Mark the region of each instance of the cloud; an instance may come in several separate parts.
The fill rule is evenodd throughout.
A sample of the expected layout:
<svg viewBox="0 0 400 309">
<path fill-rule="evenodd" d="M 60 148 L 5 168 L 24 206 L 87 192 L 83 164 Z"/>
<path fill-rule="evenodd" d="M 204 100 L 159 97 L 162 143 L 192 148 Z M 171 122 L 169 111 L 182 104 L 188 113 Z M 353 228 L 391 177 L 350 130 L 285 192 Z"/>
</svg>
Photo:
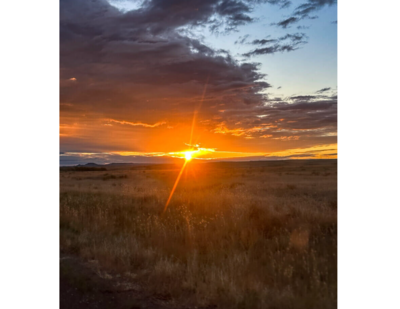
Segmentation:
<svg viewBox="0 0 400 309">
<path fill-rule="evenodd" d="M 296 33 L 292 34 L 287 34 L 278 38 L 274 39 L 272 39 L 268 36 L 267 38 L 263 39 L 258 39 L 254 40 L 251 42 L 247 42 L 247 39 L 251 36 L 247 34 L 247 35 L 244 36 L 239 38 L 235 43 L 236 44 L 260 45 L 262 46 L 266 45 L 273 44 L 278 47 L 278 43 L 286 42 L 286 45 L 295 45 L 307 43 L 305 40 L 307 37 L 305 33 Z M 281 46 L 285 44 L 280 44 L 280 46 Z"/>
<path fill-rule="evenodd" d="M 245 134 L 244 130 L 240 128 L 236 129 L 228 129 L 225 124 L 226 123 L 222 122 L 213 130 L 214 133 L 221 134 L 231 134 L 234 136 L 241 136 Z"/>
<path fill-rule="evenodd" d="M 149 128 L 152 128 L 160 126 L 166 124 L 166 122 L 164 121 L 158 122 L 154 124 L 148 124 L 141 122 L 134 122 L 124 121 L 120 121 L 113 119 L 107 119 L 108 122 L 112 122 L 120 124 L 124 124 L 134 126 L 141 126 Z"/>
<path fill-rule="evenodd" d="M 300 136 L 278 136 L 280 137 L 276 137 L 272 139 L 281 140 L 288 141 L 295 140 L 299 140 Z"/>
<path fill-rule="evenodd" d="M 230 141 L 237 139 L 243 140 L 249 145 L 255 145 L 259 140 L 271 149 L 278 143 L 289 143 L 284 137 L 299 136 L 298 140 L 291 139 L 290 143 L 307 145 L 315 143 L 336 141 L 336 126 L 337 98 L 317 95 L 271 98 L 267 92 L 272 86 L 260 69 L 260 64 L 249 60 L 239 62 L 228 52 L 207 46 L 201 38 L 190 34 L 191 29 L 197 27 L 210 27 L 217 31 L 234 31 L 236 27 L 253 22 L 250 14 L 260 2 L 287 7 L 288 1 L 180 0 L 145 0 L 142 6 L 124 13 L 103 0 L 61 0 L 60 5 L 60 122 L 66 125 L 62 128 L 61 151 L 68 152 L 82 150 L 93 152 L 108 151 L 153 151 L 153 147 L 166 152 L 160 147 L 175 149 L 187 141 L 184 132 L 192 123 L 194 108 L 198 106 L 206 85 L 206 91 L 197 123 L 203 137 L 207 136 L 212 144 L 206 147 L 240 147 Z M 269 38 L 250 41 L 249 36 L 240 37 L 237 44 L 250 44 L 254 49 L 247 53 L 247 57 L 277 52 L 292 51 L 304 44 L 306 37 L 301 33 L 293 33 L 274 38 L 268 43 Z M 132 130 L 131 126 L 160 129 L 147 131 L 147 135 L 136 135 L 132 139 Z M 104 126 L 105 120 L 114 127 Z M 73 76 L 78 82 L 68 81 Z"/>
<path fill-rule="evenodd" d="M 315 142 L 322 140 L 332 142 L 337 139 L 337 100 L 330 97 L 310 96 L 297 96 L 291 97 L 286 101 L 270 101 L 271 103 L 265 106 L 245 111 L 226 110 L 221 118 L 214 122 L 213 132 L 219 134 L 231 135 L 238 138 L 247 137 L 256 137 L 268 140 L 287 141 L 311 141 Z"/>
<path fill-rule="evenodd" d="M 297 33 L 293 34 L 287 34 L 284 36 L 280 37 L 276 39 L 270 39 L 268 38 L 259 40 L 261 39 L 258 39 L 254 40 L 249 44 L 256 45 L 266 45 L 266 44 L 282 42 L 282 41 L 289 40 L 294 43 L 299 42 L 306 42 L 303 40 L 307 38 L 308 37 L 304 34 L 306 33 Z"/>
<path fill-rule="evenodd" d="M 299 26 L 295 27 L 299 30 L 303 30 L 308 29 L 311 27 L 305 26 Z"/>
<path fill-rule="evenodd" d="M 306 33 L 296 33 L 294 34 L 287 34 L 284 36 L 279 38 L 279 41 L 283 41 L 289 39 L 293 42 L 304 42 L 304 39 L 308 37 L 304 34 Z"/>
<path fill-rule="evenodd" d="M 310 15 L 309 14 L 321 9 L 322 7 L 326 6 L 330 6 L 335 4 L 338 2 L 335 0 L 308 0 L 308 1 L 298 6 L 294 11 L 294 15 L 300 16 L 302 18 L 310 17 Z"/>
<path fill-rule="evenodd" d="M 304 19 L 315 19 L 319 16 L 310 16 L 311 13 L 314 13 L 326 6 L 331 6 L 337 4 L 337 0 L 309 0 L 306 2 L 301 4 L 295 8 L 290 17 L 287 18 L 277 23 L 272 24 L 276 25 L 285 29 L 294 24 Z"/>
<path fill-rule="evenodd" d="M 309 101 L 313 99 L 316 99 L 317 97 L 318 96 L 308 95 L 302 95 L 300 96 L 294 96 L 290 97 L 290 100 L 299 101 Z"/>
<path fill-rule="evenodd" d="M 250 57 L 259 55 L 272 54 L 279 52 L 285 52 L 283 51 L 289 52 L 298 49 L 301 44 L 308 43 L 304 40 L 308 37 L 303 33 L 297 33 L 293 34 L 287 34 L 283 36 L 276 39 L 269 39 L 255 40 L 250 44 L 255 45 L 269 45 L 269 46 L 258 48 L 243 54 L 244 57 Z"/>
<path fill-rule="evenodd" d="M 248 57 L 258 55 L 269 54 L 273 54 L 277 52 L 284 52 L 284 51 L 288 52 L 296 50 L 299 48 L 299 45 L 307 43 L 305 40 L 308 37 L 303 33 L 297 33 L 293 34 L 287 34 L 283 36 L 276 39 L 258 39 L 251 42 L 252 45 L 259 45 L 263 46 L 270 45 L 262 48 L 258 48 L 251 51 L 243 54 L 243 56 Z"/>
<path fill-rule="evenodd" d="M 218 4 L 216 8 L 216 12 L 222 17 L 226 17 L 228 29 L 235 29 L 237 26 L 252 22 L 254 19 L 247 15 L 251 10 L 250 6 L 244 2 L 238 1 L 223 0 L 222 2 Z"/>
<path fill-rule="evenodd" d="M 250 36 L 249 34 L 245 34 L 247 35 L 241 36 L 234 42 L 235 46 L 237 44 L 244 44 Z"/>
<path fill-rule="evenodd" d="M 291 16 L 293 17 L 288 18 L 277 23 L 276 24 L 276 25 L 286 29 L 289 25 L 296 23 L 300 20 L 300 19 L 296 17 Z"/>
<path fill-rule="evenodd" d="M 272 86 L 266 81 L 266 76 L 260 72 L 260 64 L 251 61 L 239 62 L 227 51 L 215 49 L 203 43 L 201 39 L 187 33 L 193 27 L 211 27 L 217 25 L 222 32 L 227 27 L 231 29 L 241 24 L 251 22 L 247 16 L 260 1 L 195 0 L 191 1 L 175 0 L 168 1 L 154 0 L 145 1 L 141 7 L 123 13 L 105 0 L 61 0 L 60 6 L 60 122 L 70 125 L 62 131 L 61 145 L 62 151 L 69 151 L 84 147 L 93 151 L 106 148 L 114 149 L 125 148 L 124 143 L 128 138 L 122 126 L 114 126 L 112 130 L 118 130 L 118 137 L 105 139 L 93 138 L 96 133 L 99 137 L 112 131 L 104 123 L 104 119 L 125 120 L 125 126 L 129 125 L 126 119 L 128 114 L 132 118 L 140 115 L 141 123 L 131 122 L 143 127 L 153 126 L 163 119 L 173 128 L 167 131 L 179 130 L 184 123 L 191 122 L 194 106 L 200 101 L 206 81 L 207 91 L 201 112 L 206 117 L 214 113 L 213 106 L 225 103 L 227 108 L 246 108 L 263 105 L 266 98 L 265 91 Z M 143 143 L 138 136 L 134 142 L 129 141 L 129 147 L 140 149 Z M 280 5 L 284 1 L 273 1 L 270 3 Z M 80 83 L 68 81 L 72 76 Z"/>
<path fill-rule="evenodd" d="M 276 159 L 290 159 L 311 158 L 320 158 L 318 159 L 330 158 L 337 155 L 337 152 L 333 153 L 330 151 L 334 150 L 337 151 L 337 144 L 321 144 L 323 145 L 318 145 L 310 147 L 302 148 L 288 149 L 284 151 L 278 152 L 272 152 L 266 155 L 266 157 Z"/>
<path fill-rule="evenodd" d="M 252 63 L 237 63 L 227 51 L 214 50 L 197 40 L 181 34 L 178 27 L 208 23 L 213 14 L 236 20 L 240 19 L 237 14 L 247 12 L 249 4 L 239 4 L 234 1 L 145 1 L 145 7 L 123 14 L 103 1 L 88 1 L 66 0 L 61 2 L 60 31 L 61 44 L 60 48 L 61 76 L 73 74 L 80 80 L 80 87 L 61 87 L 61 101 L 79 104 L 80 106 L 96 104 L 99 111 L 110 110 L 124 106 L 135 108 L 147 101 L 150 96 L 154 100 L 161 98 L 174 98 L 180 100 L 179 93 L 185 93 L 186 97 L 197 97 L 208 78 L 208 92 L 218 96 L 227 91 L 235 91 L 238 99 L 246 102 L 261 103 L 263 98 L 258 92 L 271 86 L 263 80 L 265 76 L 259 72 L 259 65 Z M 147 88 L 157 88 L 156 92 L 149 93 Z M 149 100 L 147 107 L 153 103 Z M 246 91 L 239 90 L 247 87 Z"/>
<path fill-rule="evenodd" d="M 229 18 L 231 27 L 238 20 L 246 20 L 238 13 L 247 14 L 253 2 L 245 1 L 243 5 L 235 1 L 146 1 L 143 7 L 123 13 L 103 0 L 62 0 L 60 5 L 60 118 L 64 123 L 79 122 L 92 127 L 91 131 L 81 129 L 82 141 L 76 141 L 76 145 L 84 145 L 83 135 L 98 131 L 96 124 L 97 119 L 103 119 L 105 114 L 109 119 L 123 119 L 128 115 L 140 115 L 144 124 L 153 124 L 164 118 L 173 127 L 191 118 L 194 105 L 200 100 L 204 86 L 207 80 L 207 97 L 202 106 L 202 113 L 211 112 L 210 107 L 223 102 L 229 107 L 238 106 L 253 106 L 262 105 L 266 96 L 261 93 L 271 86 L 259 70 L 259 64 L 252 62 L 238 63 L 228 52 L 214 49 L 180 31 L 184 27 L 213 24 L 212 18 L 216 14 L 224 20 Z M 65 137 L 61 142 L 64 151 L 74 147 L 72 137 L 65 132 L 64 137 L 70 136 L 69 143 Z M 86 143 L 101 143 L 100 140 L 87 137 Z M 72 76 L 80 83 L 63 83 Z M 101 145 L 97 145 L 92 149 L 97 149 Z"/>
<path fill-rule="evenodd" d="M 331 90 L 331 88 L 329 87 L 325 87 L 327 88 L 323 88 L 317 91 L 315 92 L 319 94 L 320 94 L 327 91 Z"/>
<path fill-rule="evenodd" d="M 270 43 L 274 43 L 278 41 L 275 39 L 264 39 L 258 40 L 259 39 L 255 40 L 250 44 L 257 45 L 264 45 Z"/>
</svg>

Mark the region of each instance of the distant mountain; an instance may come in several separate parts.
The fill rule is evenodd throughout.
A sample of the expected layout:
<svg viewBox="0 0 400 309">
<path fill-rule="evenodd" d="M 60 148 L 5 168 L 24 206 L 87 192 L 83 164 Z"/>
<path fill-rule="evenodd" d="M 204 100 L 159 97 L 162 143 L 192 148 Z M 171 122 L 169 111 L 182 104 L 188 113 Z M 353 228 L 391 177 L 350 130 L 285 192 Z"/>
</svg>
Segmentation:
<svg viewBox="0 0 400 309">
<path fill-rule="evenodd" d="M 105 158 L 91 158 L 91 159 L 68 155 L 69 156 L 60 156 L 60 166 L 90 167 L 108 167 L 113 168 L 118 167 L 137 166 L 153 164 L 180 164 L 185 161 L 179 158 L 165 157 L 157 157 L 135 156 L 128 158 L 129 161 L 125 162 L 121 161 L 127 158 L 122 156 L 116 155 L 109 156 Z"/>
<path fill-rule="evenodd" d="M 85 164 L 78 164 L 77 166 L 93 167 L 99 167 L 104 166 L 99 164 L 93 163 L 87 163 Z"/>
<path fill-rule="evenodd" d="M 105 164 L 106 166 L 113 167 L 120 167 L 134 165 L 148 165 L 148 163 L 108 163 L 110 164 Z"/>
</svg>

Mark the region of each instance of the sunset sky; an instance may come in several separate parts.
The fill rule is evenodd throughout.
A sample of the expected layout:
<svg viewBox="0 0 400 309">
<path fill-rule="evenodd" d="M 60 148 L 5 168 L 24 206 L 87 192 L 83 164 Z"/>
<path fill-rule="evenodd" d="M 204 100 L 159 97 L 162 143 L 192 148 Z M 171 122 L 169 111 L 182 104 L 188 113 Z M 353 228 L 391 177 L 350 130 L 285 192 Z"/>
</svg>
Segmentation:
<svg viewBox="0 0 400 309">
<path fill-rule="evenodd" d="M 166 162 L 172 157 L 183 157 L 181 152 L 191 148 L 187 144 L 199 144 L 200 150 L 195 157 L 203 159 L 265 160 L 307 158 L 337 158 L 337 5 L 335 0 L 242 0 L 146 0 L 60 0 L 60 162 L 62 166 L 86 163 L 135 162 L 157 163 Z"/>
</svg>

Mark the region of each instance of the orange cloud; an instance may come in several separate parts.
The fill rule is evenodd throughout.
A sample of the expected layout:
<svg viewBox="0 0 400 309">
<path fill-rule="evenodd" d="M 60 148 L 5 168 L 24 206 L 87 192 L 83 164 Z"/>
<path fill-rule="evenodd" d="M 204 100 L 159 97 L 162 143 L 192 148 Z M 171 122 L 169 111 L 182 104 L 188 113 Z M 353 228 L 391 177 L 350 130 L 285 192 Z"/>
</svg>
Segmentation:
<svg viewBox="0 0 400 309">
<path fill-rule="evenodd" d="M 330 159 L 337 158 L 337 144 L 327 144 L 325 145 L 320 145 L 311 147 L 303 148 L 290 149 L 283 151 L 275 152 L 271 152 L 266 155 L 268 157 L 290 157 L 293 159 L 299 158 L 300 159 L 316 158 L 321 159 L 325 159 L 329 158 Z"/>
<path fill-rule="evenodd" d="M 280 136 L 282 137 L 277 137 L 272 139 L 279 140 L 286 140 L 284 141 L 291 140 L 299 140 L 300 136 Z"/>
<path fill-rule="evenodd" d="M 165 121 L 161 121 L 154 124 L 149 124 L 141 122 L 137 122 L 121 121 L 113 119 L 107 119 L 107 121 L 126 125 L 137 126 L 141 126 L 149 128 L 152 128 L 160 126 L 166 124 L 166 122 Z"/>
<path fill-rule="evenodd" d="M 214 133 L 223 134 L 230 134 L 234 136 L 241 136 L 246 135 L 245 138 L 247 139 L 251 139 L 255 138 L 251 136 L 250 133 L 259 132 L 261 132 L 270 128 L 271 126 L 266 125 L 266 126 L 261 127 L 259 126 L 251 128 L 246 129 L 242 128 L 232 129 L 228 129 L 225 124 L 225 122 L 221 122 L 213 131 Z"/>
<path fill-rule="evenodd" d="M 228 129 L 225 124 L 224 122 L 220 124 L 213 130 L 214 133 L 221 134 L 225 134 L 229 133 L 235 136 L 241 136 L 245 134 L 244 130 L 240 128 L 236 129 Z"/>
</svg>

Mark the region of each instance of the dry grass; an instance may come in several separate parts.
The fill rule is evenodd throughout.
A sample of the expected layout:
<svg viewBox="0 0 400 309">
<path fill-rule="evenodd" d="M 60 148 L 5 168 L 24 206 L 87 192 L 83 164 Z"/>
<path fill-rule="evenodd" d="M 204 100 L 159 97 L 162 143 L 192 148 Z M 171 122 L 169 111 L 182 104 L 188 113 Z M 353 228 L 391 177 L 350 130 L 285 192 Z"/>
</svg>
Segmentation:
<svg viewBox="0 0 400 309">
<path fill-rule="evenodd" d="M 152 292 L 162 296 L 174 303 L 182 305 L 215 305 L 221 308 L 337 308 L 337 246 L 336 161 L 297 161 L 291 162 L 189 164 L 166 213 L 160 215 L 174 181 L 179 171 L 179 166 L 157 166 L 146 168 L 106 171 L 115 176 L 114 181 L 101 181 L 105 172 L 61 172 L 60 221 L 60 248 L 89 260 L 97 260 L 104 269 L 122 274 L 128 273 Z"/>
</svg>

